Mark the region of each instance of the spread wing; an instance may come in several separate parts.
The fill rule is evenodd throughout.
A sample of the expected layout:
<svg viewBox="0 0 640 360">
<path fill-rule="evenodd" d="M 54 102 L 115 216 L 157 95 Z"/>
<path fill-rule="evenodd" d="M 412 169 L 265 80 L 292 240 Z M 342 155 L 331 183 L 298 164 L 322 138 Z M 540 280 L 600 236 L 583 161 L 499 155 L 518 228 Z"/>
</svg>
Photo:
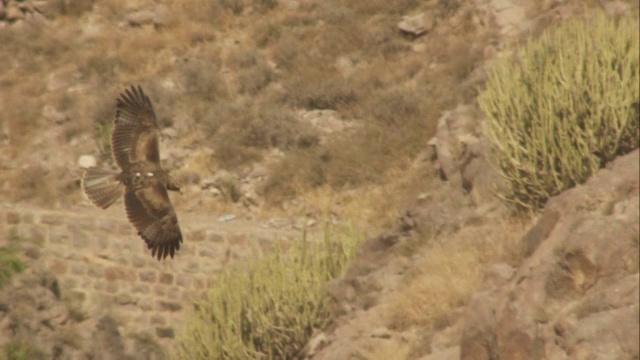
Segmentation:
<svg viewBox="0 0 640 360">
<path fill-rule="evenodd" d="M 145 94 L 140 86 L 137 87 L 133 86 L 129 89 L 124 91 L 117 100 L 115 123 L 114 129 L 112 135 L 112 149 L 114 158 L 120 168 L 125 169 L 132 163 L 144 160 L 155 163 L 159 163 L 159 158 L 158 139 L 157 132 L 158 128 L 154 111 L 149 97 Z"/>
<path fill-rule="evenodd" d="M 152 251 L 152 256 L 157 256 L 158 260 L 166 258 L 168 254 L 173 258 L 176 251 L 178 251 L 181 243 L 183 239 L 175 212 L 170 202 L 167 191 L 163 184 L 159 182 L 153 182 L 149 186 L 136 190 L 130 190 L 125 193 L 125 206 L 127 214 L 129 220 L 138 231 L 138 235 L 142 237 L 147 245 Z"/>
</svg>

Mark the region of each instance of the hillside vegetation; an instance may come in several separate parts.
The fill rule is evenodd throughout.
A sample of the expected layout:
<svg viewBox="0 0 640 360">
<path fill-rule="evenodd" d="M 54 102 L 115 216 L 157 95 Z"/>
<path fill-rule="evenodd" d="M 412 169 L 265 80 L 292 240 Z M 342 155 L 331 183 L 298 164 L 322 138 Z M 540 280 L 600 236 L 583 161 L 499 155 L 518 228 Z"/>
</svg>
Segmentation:
<svg viewBox="0 0 640 360">
<path fill-rule="evenodd" d="M 405 197 L 372 196 L 372 187 L 387 186 L 385 191 L 398 189 L 398 175 L 406 174 L 413 159 L 433 134 L 440 113 L 460 103 L 474 100 L 478 83 L 467 78 L 484 58 L 483 44 L 491 44 L 495 35 L 488 26 L 460 1 L 298 2 L 294 11 L 274 1 L 192 1 L 188 3 L 165 2 L 150 8 L 118 0 L 106 0 L 90 5 L 59 1 L 46 12 L 52 24 L 37 23 L 3 29 L 3 53 L 7 54 L 9 69 L 1 74 L 3 115 L 0 121 L 6 138 L 7 170 L 0 176 L 8 201 L 28 200 L 51 205 L 79 201 L 76 180 L 78 173 L 64 170 L 76 167 L 76 157 L 82 154 L 101 154 L 98 160 L 109 164 L 109 136 L 115 98 L 127 84 L 140 83 L 151 96 L 161 127 L 176 128 L 178 138 L 170 143 L 169 160 L 179 168 L 184 182 L 215 177 L 222 169 L 228 171 L 237 187 L 258 163 L 266 166 L 266 178 L 254 187 L 267 207 L 278 207 L 295 198 L 311 197 L 307 203 L 308 211 L 328 212 L 336 202 L 341 202 L 339 213 L 350 212 L 351 217 L 394 218 Z M 415 38 L 398 30 L 396 25 L 403 15 L 427 10 L 443 20 L 456 13 L 455 24 L 442 30 L 446 41 L 421 43 L 419 51 L 414 51 Z M 137 10 L 156 11 L 160 25 L 129 25 Z M 330 110 L 329 126 L 312 122 L 304 114 Z M 64 154 L 51 153 L 34 162 L 33 155 L 54 144 L 65 149 Z M 177 160 L 174 147 L 191 151 Z M 358 210 L 364 207 L 377 209 L 368 216 Z M 339 195 L 346 190 L 356 190 L 356 196 Z M 205 203 L 218 209 L 217 199 Z M 399 187 L 411 187 L 411 177 L 402 176 L 410 183 Z M 388 203 L 384 207 L 372 206 L 382 201 Z M 230 204 L 241 198 L 228 197 Z"/>
<path fill-rule="evenodd" d="M 178 212 L 206 214 L 213 219 L 226 212 L 251 220 L 293 217 L 293 229 L 317 228 L 320 221 L 338 225 L 351 222 L 363 235 L 336 236 L 327 232 L 319 244 L 302 237 L 299 246 L 254 256 L 218 274 L 206 298 L 195 304 L 170 352 L 179 358 L 299 358 L 310 354 L 329 360 L 345 353 L 365 359 L 415 359 L 436 351 L 424 345 L 452 327 L 445 348 L 460 348 L 462 309 L 486 281 L 488 264 L 500 263 L 509 275 L 538 246 L 521 242 L 530 227 L 549 198 L 585 181 L 614 158 L 637 149 L 640 117 L 638 16 L 605 16 L 597 1 L 533 2 L 524 6 L 531 18 L 524 30 L 507 32 L 495 15 L 494 2 L 456 1 L 349 1 L 197 0 L 186 2 L 72 1 L 54 0 L 43 10 L 0 28 L 5 71 L 0 72 L 0 201 L 56 207 L 81 204 L 79 155 L 92 155 L 100 166 L 112 166 L 109 143 L 116 95 L 129 84 L 140 83 L 151 98 L 160 123 L 162 159 L 183 185 L 184 195 L 172 199 Z M 12 250 L 0 249 L 0 286 L 23 267 Z M 417 34 L 397 28 L 404 15 L 427 14 L 427 31 Z M 319 347 L 353 341 L 366 343 L 344 349 L 331 348 L 323 354 Z M 331 337 L 316 348 L 309 345 L 327 332 Z M 479 196 L 481 174 L 490 179 Z M 22 353 L 13 343 L 5 352 Z M 494 195 L 515 212 L 506 212 Z M 460 107 L 465 121 L 453 117 Z M 497 171 L 502 182 L 489 177 Z"/>
<path fill-rule="evenodd" d="M 615 22 L 600 12 L 594 18 L 587 21 L 576 20 L 544 33 L 540 39 L 531 39 L 513 58 L 507 58 L 496 64 L 490 77 L 487 89 L 480 98 L 480 105 L 487 115 L 489 134 L 495 150 L 498 167 L 509 185 L 503 196 L 515 209 L 539 209 L 548 198 L 581 183 L 614 158 L 638 148 L 640 125 L 640 48 L 638 19 L 629 16 Z"/>
</svg>

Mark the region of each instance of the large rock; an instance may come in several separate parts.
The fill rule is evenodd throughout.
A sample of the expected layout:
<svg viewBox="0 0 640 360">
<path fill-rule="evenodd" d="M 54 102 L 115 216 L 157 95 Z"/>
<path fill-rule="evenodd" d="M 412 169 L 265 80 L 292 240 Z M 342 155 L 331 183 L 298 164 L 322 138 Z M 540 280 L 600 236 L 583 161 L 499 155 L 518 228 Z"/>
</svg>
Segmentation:
<svg viewBox="0 0 640 360">
<path fill-rule="evenodd" d="M 472 202 L 477 206 L 496 201 L 496 188 L 500 186 L 502 180 L 494 168 L 487 160 L 490 155 L 490 147 L 482 135 L 482 122 L 477 110 L 473 105 L 459 105 L 453 110 L 447 111 L 439 118 L 435 135 L 427 144 L 432 147 L 435 154 L 436 167 L 440 170 L 442 178 L 447 179 L 455 189 L 463 190 L 470 195 Z"/>
<path fill-rule="evenodd" d="M 397 26 L 401 31 L 412 34 L 417 36 L 422 35 L 430 31 L 435 25 L 435 20 L 433 15 L 429 13 L 419 13 L 421 14 L 410 16 L 404 16 L 401 22 L 399 22 Z"/>
<path fill-rule="evenodd" d="M 585 184 L 567 191 L 551 199 L 540 221 L 545 223 L 532 229 L 533 235 L 522 238 L 533 243 L 522 245 L 530 255 L 505 285 L 488 289 L 475 295 L 467 307 L 461 347 L 461 359 L 637 359 L 639 355 L 639 263 L 639 155 L 637 151 L 619 158 L 595 175 Z"/>
<path fill-rule="evenodd" d="M 14 1 L 7 6 L 5 18 L 9 21 L 15 21 L 19 20 L 24 19 L 24 14 L 22 11 Z"/>
</svg>

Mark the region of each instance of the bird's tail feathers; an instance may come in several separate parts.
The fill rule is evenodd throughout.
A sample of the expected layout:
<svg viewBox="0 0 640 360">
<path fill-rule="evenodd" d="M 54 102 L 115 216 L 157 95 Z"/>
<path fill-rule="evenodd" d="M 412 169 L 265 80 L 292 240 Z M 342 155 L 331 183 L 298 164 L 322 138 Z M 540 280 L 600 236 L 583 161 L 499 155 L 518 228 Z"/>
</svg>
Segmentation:
<svg viewBox="0 0 640 360">
<path fill-rule="evenodd" d="M 94 167 L 86 169 L 86 170 L 82 178 L 82 189 L 89 199 L 97 206 L 104 209 L 108 208 L 111 205 L 118 199 L 123 196 L 124 190 L 124 186 L 117 178 L 118 174 L 112 171 L 105 170 Z"/>
</svg>

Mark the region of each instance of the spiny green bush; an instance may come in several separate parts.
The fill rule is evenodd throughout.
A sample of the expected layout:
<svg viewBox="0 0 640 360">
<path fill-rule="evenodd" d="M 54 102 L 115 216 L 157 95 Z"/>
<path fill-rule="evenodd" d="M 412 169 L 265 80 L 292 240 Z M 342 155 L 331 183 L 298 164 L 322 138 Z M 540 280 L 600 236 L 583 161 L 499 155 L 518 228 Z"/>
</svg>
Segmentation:
<svg viewBox="0 0 640 360">
<path fill-rule="evenodd" d="M 500 196 L 518 210 L 539 208 L 552 196 L 585 180 L 607 162 L 638 147 L 639 115 L 639 33 L 637 18 L 631 16 L 617 20 L 608 18 L 601 12 L 589 20 L 573 21 L 543 34 L 540 39 L 528 41 L 514 58 L 500 60 L 490 73 L 486 90 L 479 98 L 479 104 L 487 116 L 488 134 L 493 145 L 497 165 L 508 186 Z"/>
<path fill-rule="evenodd" d="M 327 228 L 323 241 L 315 242 L 307 240 L 305 236 L 285 254 L 276 242 L 275 253 L 261 257 L 256 255 L 246 263 L 246 269 L 235 267 L 222 273 L 216 280 L 209 292 L 207 300 L 197 305 L 194 315 L 187 323 L 182 336 L 178 338 L 176 354 L 178 359 L 294 359 L 300 357 L 302 349 L 316 329 L 326 326 L 330 322 L 329 297 L 325 290 L 327 281 L 341 274 L 356 248 L 358 237 L 351 234 L 335 242 Z"/>
</svg>

